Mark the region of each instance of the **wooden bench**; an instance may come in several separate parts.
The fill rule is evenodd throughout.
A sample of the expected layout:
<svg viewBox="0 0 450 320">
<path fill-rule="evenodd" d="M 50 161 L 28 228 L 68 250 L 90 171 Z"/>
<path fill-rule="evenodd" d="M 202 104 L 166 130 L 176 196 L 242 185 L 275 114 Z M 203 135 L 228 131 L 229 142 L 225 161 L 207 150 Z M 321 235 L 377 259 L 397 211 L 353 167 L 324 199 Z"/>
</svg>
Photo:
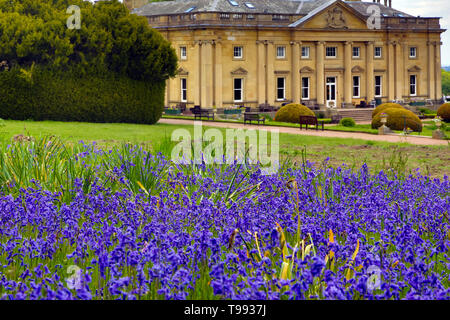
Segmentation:
<svg viewBox="0 0 450 320">
<path fill-rule="evenodd" d="M 214 114 L 213 110 L 205 109 L 203 109 L 199 106 L 193 106 L 195 107 L 190 109 L 191 111 L 194 115 L 194 120 L 205 118 L 206 118 L 209 120 L 211 117 L 213 121 L 214 119 Z"/>
<path fill-rule="evenodd" d="M 260 122 L 265 123 L 265 118 L 260 116 L 258 113 L 252 112 L 245 112 L 244 115 L 244 126 L 248 121 L 251 125 L 252 121 L 257 121 L 259 126 Z"/>
<path fill-rule="evenodd" d="M 300 128 L 301 130 L 304 123 L 307 131 L 308 127 L 308 125 L 315 125 L 317 131 L 320 123 L 321 124 L 322 132 L 324 129 L 324 121 L 318 121 L 317 117 L 313 116 L 300 116 L 299 120 Z"/>
</svg>

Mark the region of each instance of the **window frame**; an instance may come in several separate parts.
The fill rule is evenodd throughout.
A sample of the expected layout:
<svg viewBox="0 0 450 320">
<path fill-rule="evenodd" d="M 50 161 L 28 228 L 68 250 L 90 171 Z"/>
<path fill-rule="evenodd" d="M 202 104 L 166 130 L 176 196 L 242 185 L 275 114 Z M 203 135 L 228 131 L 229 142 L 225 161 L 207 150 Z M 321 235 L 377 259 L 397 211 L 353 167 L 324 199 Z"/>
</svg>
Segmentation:
<svg viewBox="0 0 450 320">
<path fill-rule="evenodd" d="M 374 58 L 377 59 L 382 59 L 383 55 L 383 47 L 379 46 L 375 46 L 377 47 L 374 47 Z M 377 49 L 379 49 L 380 53 L 381 54 L 377 55 Z"/>
<path fill-rule="evenodd" d="M 352 58 L 355 59 L 360 59 L 361 55 L 361 47 L 357 46 L 353 47 L 352 48 Z M 358 54 L 355 57 L 355 49 L 357 49 Z"/>
<path fill-rule="evenodd" d="M 310 100 L 310 77 L 302 77 L 301 80 L 301 99 L 304 100 Z M 307 81 L 307 85 L 305 88 L 304 83 L 304 79 L 308 80 Z M 306 90 L 307 94 L 306 98 L 304 95 L 304 90 Z"/>
<path fill-rule="evenodd" d="M 242 46 L 233 46 L 233 59 L 238 60 L 243 60 L 244 58 L 244 47 Z M 240 56 L 236 56 L 236 49 L 240 49 Z"/>
<path fill-rule="evenodd" d="M 233 78 L 233 102 L 238 103 L 240 103 L 244 101 L 244 78 L 243 78 L 235 77 L 237 78 Z M 236 81 L 239 80 L 240 80 L 240 86 L 241 86 L 238 90 L 236 87 Z M 240 99 L 236 99 L 236 92 L 239 91 L 240 93 Z"/>
<path fill-rule="evenodd" d="M 417 55 L 418 51 L 418 50 L 416 46 L 411 46 L 413 47 L 409 47 L 409 58 L 412 59 L 417 59 L 418 53 Z M 414 54 L 412 57 L 411 53 L 414 48 Z"/>
<path fill-rule="evenodd" d="M 336 46 L 330 46 L 325 48 L 325 57 L 328 59 L 336 59 L 338 55 L 338 47 Z M 328 55 L 328 49 L 334 49 L 334 55 L 332 56 Z"/>
<path fill-rule="evenodd" d="M 184 103 L 188 102 L 187 101 L 187 78 L 184 77 L 180 79 L 180 88 L 181 94 L 180 101 Z M 183 88 L 183 84 L 184 82 L 184 86 Z"/>
<path fill-rule="evenodd" d="M 375 88 L 374 89 L 374 97 L 378 98 L 382 97 L 383 93 L 383 76 L 381 75 L 375 75 L 374 80 L 374 84 Z M 379 85 L 377 85 L 377 77 L 379 77 L 380 81 Z M 377 87 L 379 87 L 380 94 L 378 96 L 377 93 Z"/>
<path fill-rule="evenodd" d="M 414 97 L 418 95 L 418 83 L 417 85 L 418 76 L 415 74 L 410 74 L 409 77 L 409 92 L 411 97 Z M 414 84 L 410 81 L 414 78 Z M 412 93 L 412 88 L 414 88 L 414 93 Z"/>
<path fill-rule="evenodd" d="M 301 58 L 304 59 L 310 59 L 310 46 L 302 46 L 301 49 Z M 305 49 L 307 53 L 307 55 L 302 54 L 304 53 L 303 50 Z"/>
<path fill-rule="evenodd" d="M 276 100 L 279 101 L 285 101 L 286 99 L 286 77 L 276 77 L 276 82 L 277 80 L 276 87 L 277 91 L 276 96 Z M 283 88 L 279 87 L 279 80 L 282 79 L 283 79 Z M 281 99 L 279 95 L 281 89 L 283 93 L 283 97 Z"/>
<path fill-rule="evenodd" d="M 286 59 L 286 46 L 281 45 L 276 47 L 276 58 L 279 59 Z M 283 49 L 283 56 L 279 56 L 279 49 Z"/>
<path fill-rule="evenodd" d="M 185 46 L 180 46 L 180 60 L 187 60 L 187 47 Z M 184 50 L 184 54 L 183 56 L 183 52 Z"/>
<path fill-rule="evenodd" d="M 361 98 L 361 77 L 359 76 L 352 76 L 352 97 L 356 99 L 359 98 Z M 358 83 L 356 86 L 355 83 L 355 79 L 357 79 Z M 355 89 L 357 89 L 357 93 L 359 94 L 355 95 Z"/>
</svg>

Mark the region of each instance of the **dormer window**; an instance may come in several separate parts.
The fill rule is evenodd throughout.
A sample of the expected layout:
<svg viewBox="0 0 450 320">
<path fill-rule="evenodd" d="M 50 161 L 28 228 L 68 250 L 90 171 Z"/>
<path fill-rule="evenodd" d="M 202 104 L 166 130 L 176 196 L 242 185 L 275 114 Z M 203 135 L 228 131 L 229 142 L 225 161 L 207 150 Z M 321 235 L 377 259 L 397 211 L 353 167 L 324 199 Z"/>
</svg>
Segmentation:
<svg viewBox="0 0 450 320">
<path fill-rule="evenodd" d="M 232 0 L 228 0 L 231 5 L 234 6 L 238 6 L 238 3 L 236 1 Z"/>
<path fill-rule="evenodd" d="M 256 8 L 255 7 L 252 3 L 247 3 L 249 2 L 245 3 L 246 7 L 252 9 Z"/>
<path fill-rule="evenodd" d="M 189 13 L 193 11 L 196 7 L 191 7 L 185 11 L 185 13 Z"/>
</svg>

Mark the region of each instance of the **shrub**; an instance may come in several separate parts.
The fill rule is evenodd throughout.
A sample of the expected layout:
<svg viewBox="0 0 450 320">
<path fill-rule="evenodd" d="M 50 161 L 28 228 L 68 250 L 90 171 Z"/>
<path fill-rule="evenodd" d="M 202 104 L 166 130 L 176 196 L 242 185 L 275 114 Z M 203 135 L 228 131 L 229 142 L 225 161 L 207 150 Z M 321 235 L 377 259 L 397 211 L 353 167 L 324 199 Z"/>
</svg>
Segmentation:
<svg viewBox="0 0 450 320">
<path fill-rule="evenodd" d="M 349 118 L 344 118 L 338 123 L 341 125 L 345 127 L 354 127 L 356 124 L 353 118 L 347 117 Z"/>
<path fill-rule="evenodd" d="M 299 123 L 299 118 L 301 115 L 314 116 L 315 116 L 314 112 L 304 105 L 292 103 L 282 107 L 282 108 L 278 110 L 275 116 L 274 120 L 279 122 L 298 123 Z"/>
<path fill-rule="evenodd" d="M 100 76 L 88 75 L 82 76 L 72 73 L 58 73 L 38 68 L 34 70 L 32 82 L 22 77 L 20 71 L 16 68 L 6 72 L 0 72 L 0 86 L 2 90 L 0 97 L 0 117 L 4 119 L 25 120 L 29 119 L 40 120 L 99 122 L 120 122 L 153 124 L 159 120 L 163 112 L 165 83 L 161 81 L 155 82 L 134 80 L 125 76 L 109 72 Z"/>
<path fill-rule="evenodd" d="M 382 111 L 388 115 L 386 126 L 393 130 L 403 130 L 405 125 L 405 119 L 406 121 L 406 126 L 414 131 L 418 132 L 422 132 L 422 123 L 420 119 L 412 112 L 406 109 L 402 108 L 398 108 L 394 107 L 395 108 L 389 108 Z M 375 129 L 379 128 L 382 124 L 381 123 L 380 111 L 372 120 L 372 128 Z"/>
<path fill-rule="evenodd" d="M 419 110 L 422 114 L 427 115 L 432 115 L 436 113 L 432 110 L 428 108 L 422 107 L 420 108 L 419 109 Z"/>
<path fill-rule="evenodd" d="M 405 109 L 404 107 L 399 104 L 395 103 L 384 103 L 375 108 L 372 113 L 372 118 L 373 118 L 379 113 L 380 113 L 389 108 L 394 108 Z"/>
<path fill-rule="evenodd" d="M 450 103 L 443 103 L 439 108 L 437 112 L 437 116 L 441 117 L 445 122 L 450 122 Z"/>
</svg>

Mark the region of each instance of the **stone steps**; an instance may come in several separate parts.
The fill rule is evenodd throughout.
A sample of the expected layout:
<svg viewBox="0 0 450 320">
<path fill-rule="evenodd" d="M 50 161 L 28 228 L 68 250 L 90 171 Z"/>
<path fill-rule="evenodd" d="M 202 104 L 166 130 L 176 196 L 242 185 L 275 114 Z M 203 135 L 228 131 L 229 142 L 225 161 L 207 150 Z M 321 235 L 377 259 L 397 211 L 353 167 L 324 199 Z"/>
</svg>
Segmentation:
<svg viewBox="0 0 450 320">
<path fill-rule="evenodd" d="M 372 114 L 373 108 L 366 108 L 364 109 L 339 109 L 337 110 L 338 114 L 344 118 L 348 117 L 353 118 L 356 122 L 365 121 L 371 121 L 372 119 Z"/>
</svg>

